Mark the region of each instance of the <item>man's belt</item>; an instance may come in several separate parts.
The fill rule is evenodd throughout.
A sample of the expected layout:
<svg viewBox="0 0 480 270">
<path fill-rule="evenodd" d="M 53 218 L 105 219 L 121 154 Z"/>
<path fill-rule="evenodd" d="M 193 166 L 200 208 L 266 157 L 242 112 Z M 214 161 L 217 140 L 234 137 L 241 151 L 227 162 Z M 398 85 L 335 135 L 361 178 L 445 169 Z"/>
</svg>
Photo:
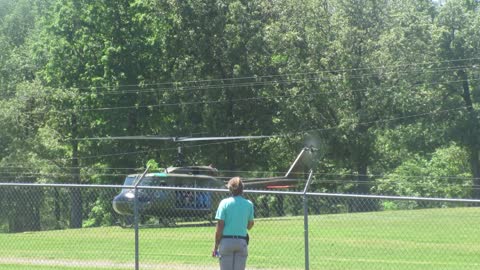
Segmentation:
<svg viewBox="0 0 480 270">
<path fill-rule="evenodd" d="M 242 239 L 247 240 L 247 237 L 245 236 L 229 235 L 223 235 L 222 238 L 229 238 L 238 239 Z"/>
</svg>

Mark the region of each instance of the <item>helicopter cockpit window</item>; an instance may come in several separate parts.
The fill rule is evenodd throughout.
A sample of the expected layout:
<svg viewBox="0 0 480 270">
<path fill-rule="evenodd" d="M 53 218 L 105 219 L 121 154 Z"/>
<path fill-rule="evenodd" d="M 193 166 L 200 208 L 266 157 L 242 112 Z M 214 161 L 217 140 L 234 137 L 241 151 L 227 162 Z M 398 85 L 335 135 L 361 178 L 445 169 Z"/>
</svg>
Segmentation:
<svg viewBox="0 0 480 270">
<path fill-rule="evenodd" d="M 143 178 L 139 185 L 142 186 L 152 186 L 154 181 L 152 177 L 146 177 L 144 178 Z"/>
<path fill-rule="evenodd" d="M 154 177 L 145 177 L 140 184 L 142 186 L 165 186 L 167 185 L 166 182 L 164 178 Z"/>
<path fill-rule="evenodd" d="M 126 177 L 126 178 L 123 185 L 126 186 L 130 186 L 134 185 L 134 182 L 136 178 L 134 177 Z M 128 188 L 124 188 L 122 189 L 123 191 L 128 190 Z"/>
</svg>

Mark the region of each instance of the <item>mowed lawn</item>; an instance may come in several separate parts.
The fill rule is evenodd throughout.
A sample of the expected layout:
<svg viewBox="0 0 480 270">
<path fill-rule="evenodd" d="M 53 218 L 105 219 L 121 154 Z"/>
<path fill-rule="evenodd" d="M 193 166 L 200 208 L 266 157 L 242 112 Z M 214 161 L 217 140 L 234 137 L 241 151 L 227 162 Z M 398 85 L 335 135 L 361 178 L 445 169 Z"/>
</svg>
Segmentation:
<svg viewBox="0 0 480 270">
<path fill-rule="evenodd" d="M 309 223 L 310 269 L 351 269 L 355 270 L 396 269 L 401 270 L 448 269 L 454 270 L 465 269 L 480 269 L 480 208 L 446 208 L 438 209 L 310 216 Z M 22 270 L 29 269 L 134 269 L 134 230 L 117 227 L 102 227 L 71 230 L 35 232 L 12 234 L 0 234 L 0 269 Z M 139 233 L 140 245 L 140 269 L 218 269 L 218 261 L 210 257 L 214 234 L 214 226 L 198 227 L 186 226 L 173 228 L 142 228 Z M 250 252 L 247 269 L 304 269 L 305 258 L 304 231 L 304 217 L 285 217 L 283 218 L 257 219 L 255 226 L 251 233 Z"/>
</svg>

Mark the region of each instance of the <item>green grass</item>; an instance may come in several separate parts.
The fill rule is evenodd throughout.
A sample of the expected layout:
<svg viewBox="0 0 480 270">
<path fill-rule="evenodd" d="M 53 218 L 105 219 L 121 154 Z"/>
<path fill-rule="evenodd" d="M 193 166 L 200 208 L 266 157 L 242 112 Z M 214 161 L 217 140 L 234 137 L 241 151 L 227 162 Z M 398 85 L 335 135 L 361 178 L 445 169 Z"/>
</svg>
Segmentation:
<svg viewBox="0 0 480 270">
<path fill-rule="evenodd" d="M 93 268 L 89 267 L 64 267 L 44 266 L 34 265 L 36 266 L 28 265 L 24 265 L 4 264 L 0 264 L 0 269 L 3 270 L 29 270 L 33 269 L 38 270 L 52 270 L 50 269 L 59 270 L 89 270 Z M 129 268 L 125 268 L 125 270 L 128 269 L 132 269 L 131 267 Z M 120 268 L 115 268 L 118 269 Z"/>
<path fill-rule="evenodd" d="M 424 210 L 309 216 L 310 269 L 351 269 L 355 270 L 396 269 L 414 270 L 435 269 L 480 269 L 480 208 L 452 208 Z M 134 230 L 116 227 L 11 234 L 0 234 L 0 270 L 47 269 L 65 270 L 98 269 L 131 269 L 134 261 Z M 185 227 L 181 228 L 144 228 L 140 230 L 140 263 L 147 269 L 218 269 L 218 262 L 210 256 L 213 241 L 214 227 Z M 287 217 L 285 218 L 258 219 L 251 233 L 250 255 L 247 263 L 249 269 L 304 269 L 304 236 L 303 217 Z"/>
</svg>

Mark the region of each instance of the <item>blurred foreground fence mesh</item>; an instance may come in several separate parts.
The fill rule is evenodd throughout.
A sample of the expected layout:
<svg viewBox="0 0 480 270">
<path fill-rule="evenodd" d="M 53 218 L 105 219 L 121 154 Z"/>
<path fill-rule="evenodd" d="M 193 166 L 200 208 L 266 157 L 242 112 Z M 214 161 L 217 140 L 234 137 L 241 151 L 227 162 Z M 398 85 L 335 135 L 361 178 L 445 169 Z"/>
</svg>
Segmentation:
<svg viewBox="0 0 480 270">
<path fill-rule="evenodd" d="M 112 201 L 119 193 L 128 191 L 128 187 L 101 185 L 51 185 L 2 183 L 0 187 L 0 269 L 219 269 L 217 259 L 210 257 L 215 230 L 213 216 L 219 201 L 229 195 L 226 190 L 164 187 L 139 187 L 137 191 L 138 220 L 131 215 L 119 215 L 113 210 Z M 246 191 L 244 196 L 254 202 L 256 219 L 254 228 L 250 232 L 251 237 L 247 269 L 467 269 L 480 269 L 480 200 L 467 200 L 372 196 L 315 193 L 262 191 Z M 129 200 L 127 196 L 117 207 L 134 214 L 134 199 Z M 308 209 L 308 215 L 304 217 L 304 202 Z"/>
</svg>

